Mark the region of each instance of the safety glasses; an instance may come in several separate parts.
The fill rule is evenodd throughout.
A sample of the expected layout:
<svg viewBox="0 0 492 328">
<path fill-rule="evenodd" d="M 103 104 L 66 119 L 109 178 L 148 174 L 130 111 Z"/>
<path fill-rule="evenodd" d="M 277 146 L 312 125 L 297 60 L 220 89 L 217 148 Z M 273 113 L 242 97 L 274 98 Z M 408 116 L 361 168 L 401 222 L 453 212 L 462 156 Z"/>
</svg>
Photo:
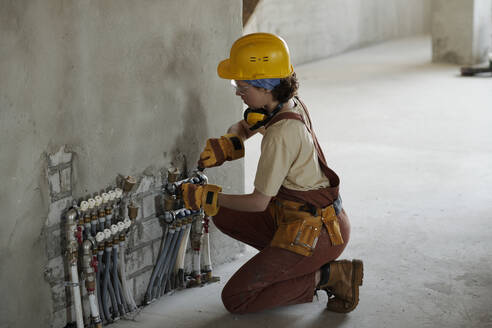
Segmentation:
<svg viewBox="0 0 492 328">
<path fill-rule="evenodd" d="M 245 95 L 247 91 L 251 86 L 250 85 L 244 86 L 239 86 L 235 80 L 231 80 L 231 84 L 235 91 L 237 93 L 241 95 Z"/>
</svg>

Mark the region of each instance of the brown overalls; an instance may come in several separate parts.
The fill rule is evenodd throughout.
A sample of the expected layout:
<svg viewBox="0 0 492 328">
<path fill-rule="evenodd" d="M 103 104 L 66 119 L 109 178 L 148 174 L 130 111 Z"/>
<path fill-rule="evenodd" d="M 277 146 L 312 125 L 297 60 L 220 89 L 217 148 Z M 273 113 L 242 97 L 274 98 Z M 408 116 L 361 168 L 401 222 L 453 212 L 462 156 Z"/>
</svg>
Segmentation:
<svg viewBox="0 0 492 328">
<path fill-rule="evenodd" d="M 312 136 L 321 168 L 330 181 L 331 187 L 308 191 L 296 191 L 282 187 L 264 212 L 241 212 L 222 207 L 213 220 L 218 229 L 235 239 L 254 247 L 260 251 L 237 271 L 226 284 L 222 292 L 222 298 L 224 305 L 229 312 L 241 314 L 255 312 L 279 306 L 310 302 L 312 301 L 315 288 L 315 273 L 323 265 L 339 257 L 349 240 L 350 230 L 350 223 L 344 210 L 338 207 L 336 215 L 333 204 L 338 198 L 339 177 L 327 166 L 325 158 L 312 128 L 311 120 L 304 104 L 300 101 L 309 121 L 308 125 L 299 114 L 290 112 L 277 114 L 266 127 L 283 119 L 296 119 L 302 121 Z"/>
</svg>

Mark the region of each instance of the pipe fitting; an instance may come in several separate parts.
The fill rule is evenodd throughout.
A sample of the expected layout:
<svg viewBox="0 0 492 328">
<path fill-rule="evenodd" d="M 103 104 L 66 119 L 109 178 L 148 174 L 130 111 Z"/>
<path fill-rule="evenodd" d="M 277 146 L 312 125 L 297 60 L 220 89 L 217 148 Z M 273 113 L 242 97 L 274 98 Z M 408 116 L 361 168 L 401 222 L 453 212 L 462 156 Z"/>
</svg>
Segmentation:
<svg viewBox="0 0 492 328">
<path fill-rule="evenodd" d="M 89 239 L 87 239 L 83 242 L 82 246 L 83 250 L 83 254 L 84 256 L 89 255 L 93 254 L 92 253 L 91 251 L 93 246 L 93 242 Z"/>
<path fill-rule="evenodd" d="M 111 230 L 110 229 L 111 233 L 111 236 L 115 236 L 118 232 L 118 228 L 116 224 L 112 224 L 110 228 Z"/>
<path fill-rule="evenodd" d="M 101 195 L 102 199 L 102 203 L 105 204 L 107 204 L 109 200 L 109 194 L 107 193 L 102 193 Z"/>
<path fill-rule="evenodd" d="M 95 239 L 97 244 L 99 245 L 104 242 L 105 238 L 106 238 L 104 232 L 98 232 L 96 235 Z"/>
<path fill-rule="evenodd" d="M 105 228 L 103 232 L 104 234 L 105 240 L 108 241 L 112 238 L 111 237 L 112 234 L 110 229 L 106 228 L 106 230 Z"/>
<path fill-rule="evenodd" d="M 96 195 L 94 198 L 95 202 L 95 206 L 98 207 L 102 204 L 103 200 L 101 196 L 100 195 Z"/>
<path fill-rule="evenodd" d="M 194 173 L 196 176 L 200 181 L 200 183 L 207 184 L 208 184 L 208 177 L 202 172 L 198 170 L 197 170 L 195 171 L 194 172 Z"/>
<path fill-rule="evenodd" d="M 114 201 L 115 197 L 116 199 L 116 194 L 114 190 L 112 190 L 108 192 L 108 197 L 109 195 L 108 201 L 110 202 Z"/>
<path fill-rule="evenodd" d="M 164 198 L 164 209 L 167 211 L 171 211 L 175 209 L 177 204 L 177 200 L 175 195 L 169 195 L 169 196 Z"/>
<path fill-rule="evenodd" d="M 86 212 L 89 208 L 89 203 L 86 201 L 82 201 L 80 204 L 80 209 L 82 212 Z"/>
<path fill-rule="evenodd" d="M 77 218 L 77 211 L 73 208 L 71 208 L 66 214 L 67 224 L 75 224 L 75 222 Z"/>
<path fill-rule="evenodd" d="M 123 192 L 127 193 L 130 192 L 136 183 L 137 182 L 135 178 L 131 176 L 126 176 L 123 182 L 123 187 L 122 185 Z"/>
<path fill-rule="evenodd" d="M 123 233 L 125 229 L 125 225 L 124 222 L 120 221 L 117 223 L 118 231 L 121 235 Z"/>
<path fill-rule="evenodd" d="M 138 207 L 133 204 L 133 202 L 132 202 L 128 205 L 127 210 L 128 208 L 128 217 L 133 220 L 138 216 Z"/>
<path fill-rule="evenodd" d="M 90 197 L 87 201 L 89 205 L 89 209 L 92 210 L 96 204 L 96 203 L 95 199 L 91 198 Z"/>
<path fill-rule="evenodd" d="M 121 199 L 123 192 L 123 190 L 119 188 L 115 188 L 114 190 L 115 196 L 115 200 L 117 200 Z"/>
<path fill-rule="evenodd" d="M 167 179 L 169 183 L 173 183 L 176 182 L 181 174 L 180 170 L 179 169 L 174 167 L 170 167 L 168 170 L 168 175 Z"/>
</svg>

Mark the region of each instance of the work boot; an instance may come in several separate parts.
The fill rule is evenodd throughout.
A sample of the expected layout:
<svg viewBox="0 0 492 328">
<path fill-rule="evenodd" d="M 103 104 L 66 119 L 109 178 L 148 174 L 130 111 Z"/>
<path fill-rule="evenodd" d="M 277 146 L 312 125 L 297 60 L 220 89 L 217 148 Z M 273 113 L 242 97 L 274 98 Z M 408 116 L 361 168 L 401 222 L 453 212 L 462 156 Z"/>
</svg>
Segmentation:
<svg viewBox="0 0 492 328">
<path fill-rule="evenodd" d="M 323 289 L 328 293 L 329 299 L 327 306 L 327 310 L 340 313 L 347 313 L 355 309 L 359 300 L 359 288 L 362 284 L 363 276 L 363 262 L 360 260 L 341 260 L 331 262 L 325 265 L 321 269 L 321 275 L 322 277 L 318 289 Z"/>
</svg>

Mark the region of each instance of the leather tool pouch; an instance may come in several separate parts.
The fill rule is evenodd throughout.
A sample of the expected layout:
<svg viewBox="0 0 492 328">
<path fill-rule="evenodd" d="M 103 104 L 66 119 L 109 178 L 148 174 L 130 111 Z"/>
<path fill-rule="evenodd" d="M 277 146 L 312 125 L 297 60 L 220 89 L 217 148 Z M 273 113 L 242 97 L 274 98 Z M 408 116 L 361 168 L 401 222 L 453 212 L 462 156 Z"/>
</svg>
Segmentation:
<svg viewBox="0 0 492 328">
<path fill-rule="evenodd" d="M 278 227 L 276 232 L 270 245 L 274 247 L 280 247 L 304 256 L 311 256 L 316 246 L 321 230 L 323 224 L 319 217 L 312 216 L 310 213 L 297 210 L 282 208 L 277 208 L 277 223 Z"/>
<path fill-rule="evenodd" d="M 328 232 L 332 245 L 335 246 L 342 245 L 344 242 L 342 237 L 340 228 L 337 215 L 333 205 L 331 205 L 321 210 L 322 220 Z"/>
</svg>

